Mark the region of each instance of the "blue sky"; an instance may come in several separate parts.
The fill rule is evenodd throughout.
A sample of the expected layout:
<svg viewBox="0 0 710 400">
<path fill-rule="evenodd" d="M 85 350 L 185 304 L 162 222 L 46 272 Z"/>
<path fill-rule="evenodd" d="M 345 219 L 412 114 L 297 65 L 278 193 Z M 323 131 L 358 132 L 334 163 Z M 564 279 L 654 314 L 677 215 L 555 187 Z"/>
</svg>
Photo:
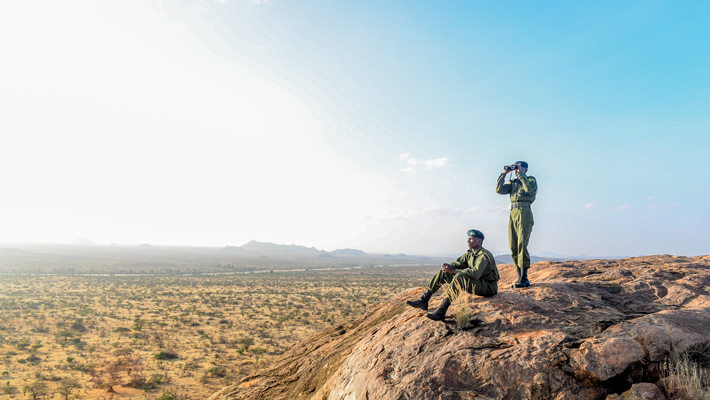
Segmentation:
<svg viewBox="0 0 710 400">
<path fill-rule="evenodd" d="M 504 164 L 526 159 L 541 188 L 533 209 L 536 222 L 530 246 L 532 253 L 609 256 L 669 253 L 681 255 L 708 254 L 710 213 L 703 203 L 710 193 L 704 182 L 703 167 L 710 144 L 710 5 L 706 2 L 391 2 L 257 1 L 219 1 L 4 3 L 0 6 L 0 43 L 7 57 L 0 69 L 0 107 L 6 115 L 0 123 L 4 143 L 1 163 L 5 192 L 0 201 L 1 242 L 70 240 L 78 236 L 102 243 L 143 243 L 224 246 L 255 240 L 312 246 L 328 250 L 351 246 L 373 252 L 455 254 L 465 249 L 465 230 L 476 227 L 486 233 L 485 247 L 500 253 L 507 249 L 507 198 L 494 193 L 495 181 Z"/>
</svg>

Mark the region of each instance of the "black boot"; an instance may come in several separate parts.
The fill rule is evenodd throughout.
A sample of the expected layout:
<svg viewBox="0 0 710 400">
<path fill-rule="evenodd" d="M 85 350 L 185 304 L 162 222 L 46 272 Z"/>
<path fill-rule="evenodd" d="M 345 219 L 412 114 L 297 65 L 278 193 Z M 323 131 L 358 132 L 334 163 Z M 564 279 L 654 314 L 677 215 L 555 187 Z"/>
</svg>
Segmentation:
<svg viewBox="0 0 710 400">
<path fill-rule="evenodd" d="M 518 280 L 512 285 L 511 284 L 511 288 L 519 288 L 522 283 L 522 269 L 516 267 L 517 272 L 518 276 Z"/>
<path fill-rule="evenodd" d="M 426 316 L 431 319 L 437 321 L 443 321 L 445 318 L 447 310 L 451 304 L 451 300 L 446 296 L 442 301 L 438 308 L 432 313 L 427 313 Z"/>
<path fill-rule="evenodd" d="M 521 283 L 522 287 L 528 287 L 530 286 L 530 282 L 527 275 L 528 273 L 528 268 L 523 268 L 522 275 Z"/>
<path fill-rule="evenodd" d="M 516 282 L 513 286 L 513 288 L 523 288 L 528 287 L 530 286 L 530 282 L 527 276 L 528 268 L 521 268 L 523 269 L 519 269 L 519 270 L 521 274 L 520 283 Z"/>
<path fill-rule="evenodd" d="M 432 295 L 432 293 L 428 288 L 422 295 L 420 299 L 413 301 L 406 301 L 406 304 L 412 307 L 419 308 L 425 311 L 429 310 L 428 309 L 428 303 Z"/>
</svg>

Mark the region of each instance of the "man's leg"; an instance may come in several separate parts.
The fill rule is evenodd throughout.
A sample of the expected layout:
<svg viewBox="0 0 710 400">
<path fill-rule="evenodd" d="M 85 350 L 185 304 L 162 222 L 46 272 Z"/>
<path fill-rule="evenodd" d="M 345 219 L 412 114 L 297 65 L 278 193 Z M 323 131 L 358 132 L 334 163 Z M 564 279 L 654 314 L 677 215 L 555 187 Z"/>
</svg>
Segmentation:
<svg viewBox="0 0 710 400">
<path fill-rule="evenodd" d="M 430 281 L 427 289 L 421 297 L 417 300 L 411 301 L 409 300 L 405 302 L 410 306 L 424 310 L 428 310 L 428 303 L 432 295 L 445 283 L 450 283 L 454 277 L 454 275 L 443 271 L 444 270 L 439 270 Z"/>
<path fill-rule="evenodd" d="M 454 276 L 445 292 L 446 295 L 437 309 L 432 313 L 428 313 L 426 316 L 431 319 L 437 321 L 444 321 L 446 313 L 452 301 L 456 300 L 461 292 L 465 291 L 472 294 L 475 286 L 475 281 L 472 280 L 467 271 L 461 271 Z"/>
<path fill-rule="evenodd" d="M 520 216 L 519 223 L 516 224 L 516 228 L 518 239 L 518 260 L 517 265 L 521 268 L 520 283 L 515 285 L 515 287 L 526 287 L 530 285 L 527 275 L 530 264 L 530 255 L 527 247 L 529 242 L 534 222 L 532 213 L 530 208 L 520 209 Z"/>
<path fill-rule="evenodd" d="M 519 230 L 519 244 L 521 259 L 521 267 L 525 269 L 530 268 L 530 256 L 528 250 L 528 245 L 533 227 L 534 221 L 532 212 L 529 208 L 521 209 L 521 214 Z"/>
<path fill-rule="evenodd" d="M 521 287 L 522 281 L 522 266 L 519 261 L 519 256 L 520 246 L 519 248 L 520 239 L 518 234 L 519 230 L 520 210 L 516 208 L 512 208 L 510 213 L 509 222 L 509 241 L 511 252 L 512 261 L 516 268 L 518 276 L 518 280 L 510 287 L 512 288 Z"/>
<path fill-rule="evenodd" d="M 450 284 L 446 290 L 446 294 L 452 302 L 456 300 L 459 297 L 460 293 L 464 291 L 470 293 L 474 293 L 475 281 L 473 280 L 469 270 L 465 270 L 456 274 Z"/>
<path fill-rule="evenodd" d="M 518 222 L 520 217 L 519 210 L 514 207 L 511 211 L 509 219 L 509 243 L 511 251 L 511 255 L 514 265 L 518 268 L 522 267 L 518 263 L 519 246 L 518 229 Z"/>
<path fill-rule="evenodd" d="M 439 270 L 430 281 L 428 285 L 428 289 L 433 293 L 436 293 L 439 289 L 444 283 L 451 283 L 454 277 L 454 274 L 449 273 L 442 270 Z"/>
</svg>

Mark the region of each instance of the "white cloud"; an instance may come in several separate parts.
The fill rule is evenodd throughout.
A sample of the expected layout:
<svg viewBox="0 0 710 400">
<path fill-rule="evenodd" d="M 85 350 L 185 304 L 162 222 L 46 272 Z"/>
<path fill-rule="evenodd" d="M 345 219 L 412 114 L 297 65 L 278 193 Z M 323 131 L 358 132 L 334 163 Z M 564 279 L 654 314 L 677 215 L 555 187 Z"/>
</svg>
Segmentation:
<svg viewBox="0 0 710 400">
<path fill-rule="evenodd" d="M 584 208 L 589 209 L 595 208 L 596 206 L 596 204 L 592 202 L 590 202 L 586 204 L 585 203 Z"/>
<path fill-rule="evenodd" d="M 655 200 L 655 196 L 650 196 L 646 199 L 649 201 L 651 201 Z"/>
<path fill-rule="evenodd" d="M 444 157 L 421 160 L 411 157 L 409 153 L 401 153 L 399 156 L 400 161 L 405 161 L 409 167 L 400 169 L 400 171 L 411 173 L 416 173 L 415 166 L 423 165 L 427 169 L 441 168 L 447 165 L 449 161 L 448 157 Z"/>
<path fill-rule="evenodd" d="M 616 210 L 621 211 L 625 211 L 630 209 L 631 208 L 630 206 L 626 204 L 616 208 Z"/>
<path fill-rule="evenodd" d="M 432 168 L 439 168 L 444 167 L 447 163 L 449 158 L 445 157 L 441 157 L 443 158 L 430 159 L 425 161 L 424 164 L 427 168 L 431 169 Z"/>
</svg>

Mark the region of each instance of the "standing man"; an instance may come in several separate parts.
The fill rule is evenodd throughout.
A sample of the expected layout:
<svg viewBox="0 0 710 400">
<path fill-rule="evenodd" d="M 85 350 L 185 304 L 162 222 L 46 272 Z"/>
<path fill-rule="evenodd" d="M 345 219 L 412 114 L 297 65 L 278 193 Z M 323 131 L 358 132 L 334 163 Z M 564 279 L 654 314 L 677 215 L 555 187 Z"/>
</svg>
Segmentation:
<svg viewBox="0 0 710 400">
<path fill-rule="evenodd" d="M 441 269 L 430 281 L 427 289 L 419 300 L 405 302 L 410 306 L 428 311 L 429 298 L 445 283 L 450 284 L 445 291 L 445 297 L 437 309 L 432 313 L 427 313 L 427 317 L 436 321 L 441 321 L 445 319 L 446 312 L 452 301 L 456 299 L 462 290 L 481 296 L 489 297 L 498 293 L 497 283 L 500 277 L 493 255 L 481 246 L 484 239 L 483 233 L 473 228 L 467 232 L 469 250 L 455 261 L 451 263 L 443 263 Z"/>
<path fill-rule="evenodd" d="M 509 222 L 509 241 L 513 262 L 517 268 L 518 280 L 510 287 L 519 288 L 531 286 L 527 274 L 530 264 L 530 256 L 527 248 L 534 223 L 531 204 L 535 199 L 537 191 L 536 178 L 527 175 L 528 163 L 524 161 L 517 161 L 515 164 L 504 166 L 504 171 L 498 178 L 496 186 L 496 192 L 503 195 L 510 194 L 511 208 Z M 516 177 L 505 184 L 505 176 L 514 171 Z"/>
</svg>

